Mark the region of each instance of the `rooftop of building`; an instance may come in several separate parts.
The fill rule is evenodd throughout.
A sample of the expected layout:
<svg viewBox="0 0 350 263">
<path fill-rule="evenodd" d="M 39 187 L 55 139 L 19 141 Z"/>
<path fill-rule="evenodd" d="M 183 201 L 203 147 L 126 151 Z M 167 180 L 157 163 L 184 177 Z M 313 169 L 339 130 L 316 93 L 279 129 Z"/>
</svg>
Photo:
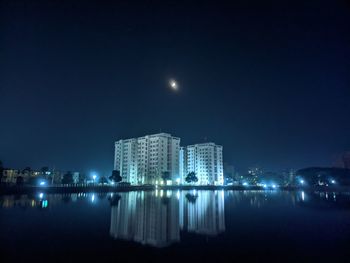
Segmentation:
<svg viewBox="0 0 350 263">
<path fill-rule="evenodd" d="M 181 140 L 180 139 L 179 137 L 175 137 L 168 133 L 158 133 L 154 134 L 146 135 L 142 136 L 133 138 L 125 139 L 121 139 L 115 142 L 123 141 L 125 142 L 132 141 L 138 139 L 148 138 L 161 137 L 170 137 L 177 140 Z"/>
<path fill-rule="evenodd" d="M 210 146 L 223 147 L 220 145 L 218 145 L 213 142 L 204 142 L 206 143 L 191 144 L 193 145 L 184 146 L 187 147 L 199 147 L 197 146 L 202 147 L 206 147 Z"/>
</svg>

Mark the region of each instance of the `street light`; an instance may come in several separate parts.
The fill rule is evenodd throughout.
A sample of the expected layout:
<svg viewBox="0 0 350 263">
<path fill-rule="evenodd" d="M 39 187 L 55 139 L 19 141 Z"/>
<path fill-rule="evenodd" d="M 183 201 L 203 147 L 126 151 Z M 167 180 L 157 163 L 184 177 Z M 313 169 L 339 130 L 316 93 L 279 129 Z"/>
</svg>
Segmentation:
<svg viewBox="0 0 350 263">
<path fill-rule="evenodd" d="M 94 172 L 95 173 L 92 173 L 93 182 L 95 185 L 96 177 L 97 179 L 97 174 Z"/>
</svg>

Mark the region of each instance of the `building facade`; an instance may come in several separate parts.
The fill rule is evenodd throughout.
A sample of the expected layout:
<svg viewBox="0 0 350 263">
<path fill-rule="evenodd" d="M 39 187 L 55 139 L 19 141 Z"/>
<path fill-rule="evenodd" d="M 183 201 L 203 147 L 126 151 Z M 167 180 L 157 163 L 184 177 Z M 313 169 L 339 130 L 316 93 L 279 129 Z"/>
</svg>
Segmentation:
<svg viewBox="0 0 350 263">
<path fill-rule="evenodd" d="M 187 154 L 186 147 L 180 147 L 179 156 L 179 168 L 180 184 L 186 183 L 185 182 L 185 178 L 187 174 Z"/>
<path fill-rule="evenodd" d="M 1 183 L 10 184 L 15 184 L 17 180 L 18 177 L 23 175 L 22 174 L 21 171 L 16 169 L 4 169 L 2 173 L 1 179 Z"/>
<path fill-rule="evenodd" d="M 202 143 L 200 144 L 190 145 L 186 147 L 182 147 L 180 150 L 180 177 L 181 183 L 184 183 L 186 175 L 191 172 L 195 172 L 198 179 L 197 185 L 224 185 L 223 166 L 223 147 L 214 143 Z"/>
<path fill-rule="evenodd" d="M 37 171 L 29 169 L 20 170 L 18 169 L 4 169 L 3 172 L 1 179 L 1 183 L 7 184 L 11 184 L 26 183 L 31 179 L 41 177 L 45 178 L 45 173 L 44 175 L 41 171 Z"/>
<path fill-rule="evenodd" d="M 114 169 L 120 171 L 120 174 L 125 182 L 129 182 L 132 184 L 157 184 L 163 182 L 162 177 L 165 173 L 168 175 L 169 181 L 175 182 L 179 176 L 179 156 L 180 138 L 174 137 L 166 133 L 158 133 L 160 134 L 148 135 L 137 138 L 115 141 L 115 150 Z"/>
</svg>

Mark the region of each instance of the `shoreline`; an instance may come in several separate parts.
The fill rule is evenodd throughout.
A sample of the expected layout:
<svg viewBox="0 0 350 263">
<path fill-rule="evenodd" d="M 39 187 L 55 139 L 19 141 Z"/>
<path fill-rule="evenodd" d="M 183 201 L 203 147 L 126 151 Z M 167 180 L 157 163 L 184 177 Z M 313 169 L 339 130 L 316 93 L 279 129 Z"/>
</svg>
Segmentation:
<svg viewBox="0 0 350 263">
<path fill-rule="evenodd" d="M 132 186 L 121 186 L 99 185 L 75 185 L 73 186 L 0 186 L 0 195 L 23 194 L 28 194 L 40 192 L 49 193 L 64 193 L 101 192 L 120 192 L 143 191 L 166 190 L 178 190 L 182 191 L 191 190 L 206 190 L 245 191 L 299 191 L 297 190 L 309 191 L 342 192 L 350 192 L 350 186 L 335 186 L 327 187 L 321 186 L 305 187 L 287 186 L 279 187 L 275 189 L 271 188 L 264 188 L 260 186 L 215 186 L 211 185 L 201 186 L 190 185 L 170 186 L 157 186 L 150 185 Z"/>
</svg>

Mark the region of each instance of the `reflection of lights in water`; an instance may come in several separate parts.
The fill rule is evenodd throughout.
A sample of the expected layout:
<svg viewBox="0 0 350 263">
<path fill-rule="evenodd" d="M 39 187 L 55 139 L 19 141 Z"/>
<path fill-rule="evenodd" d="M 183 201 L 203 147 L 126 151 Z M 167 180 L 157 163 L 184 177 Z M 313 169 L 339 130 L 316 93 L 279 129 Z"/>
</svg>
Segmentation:
<svg viewBox="0 0 350 263">
<path fill-rule="evenodd" d="M 155 195 L 157 198 L 158 196 L 158 190 L 156 188 Z"/>
<path fill-rule="evenodd" d="M 48 205 L 48 201 L 47 200 L 43 200 L 41 206 L 43 207 L 41 208 L 46 208 Z"/>
<path fill-rule="evenodd" d="M 328 201 L 328 193 L 326 192 L 325 196 Z"/>
<path fill-rule="evenodd" d="M 178 190 L 176 195 L 178 200 L 179 200 L 180 196 L 180 191 Z"/>
<path fill-rule="evenodd" d="M 336 201 L 336 195 L 337 194 L 333 193 L 333 200 Z"/>
<path fill-rule="evenodd" d="M 95 194 L 92 194 L 91 201 L 92 202 L 94 202 L 95 198 Z"/>
<path fill-rule="evenodd" d="M 194 189 L 193 192 L 194 196 L 196 193 L 196 189 Z"/>
<path fill-rule="evenodd" d="M 305 201 L 305 194 L 303 190 L 301 193 L 302 202 L 303 201 Z"/>
<path fill-rule="evenodd" d="M 163 197 L 163 190 L 161 190 L 160 193 L 160 197 Z"/>
<path fill-rule="evenodd" d="M 44 194 L 43 193 L 39 193 L 39 198 L 43 198 Z"/>
</svg>

